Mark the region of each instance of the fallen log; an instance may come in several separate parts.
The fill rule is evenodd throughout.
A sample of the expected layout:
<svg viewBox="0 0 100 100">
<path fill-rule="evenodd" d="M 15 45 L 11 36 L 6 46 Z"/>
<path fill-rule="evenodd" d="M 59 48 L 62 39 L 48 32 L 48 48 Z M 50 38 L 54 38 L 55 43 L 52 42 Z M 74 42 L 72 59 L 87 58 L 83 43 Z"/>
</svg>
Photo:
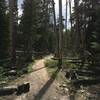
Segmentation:
<svg viewBox="0 0 100 100">
<path fill-rule="evenodd" d="M 0 90 L 0 96 L 10 95 L 17 91 L 17 86 L 8 86 L 6 87 L 1 87 Z"/>
<path fill-rule="evenodd" d="M 30 88 L 30 83 L 26 82 L 24 83 L 23 83 L 20 85 L 10 86 L 6 86 L 0 87 L 0 96 L 4 96 L 11 95 L 15 93 L 17 94 L 15 95 L 21 95 L 21 94 L 29 92 Z"/>
<path fill-rule="evenodd" d="M 85 86 L 92 85 L 100 84 L 100 76 L 99 78 L 89 79 L 79 80 L 73 81 L 73 84 L 76 85 L 81 85 Z"/>
</svg>

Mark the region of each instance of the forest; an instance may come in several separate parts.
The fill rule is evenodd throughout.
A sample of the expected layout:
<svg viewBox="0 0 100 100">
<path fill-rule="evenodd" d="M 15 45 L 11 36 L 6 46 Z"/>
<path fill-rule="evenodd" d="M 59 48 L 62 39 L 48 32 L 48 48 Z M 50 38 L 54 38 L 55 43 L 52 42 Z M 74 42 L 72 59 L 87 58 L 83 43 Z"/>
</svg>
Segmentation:
<svg viewBox="0 0 100 100">
<path fill-rule="evenodd" d="M 0 0 L 0 100 L 100 100 L 100 0 Z M 19 9 L 19 2 L 22 2 L 21 6 Z M 56 9 L 56 5 L 58 8 L 60 9 Z M 62 9 L 64 5 L 65 9 Z M 57 90 L 60 93 L 56 93 Z M 58 1 L 58 6 L 57 4 Z"/>
</svg>

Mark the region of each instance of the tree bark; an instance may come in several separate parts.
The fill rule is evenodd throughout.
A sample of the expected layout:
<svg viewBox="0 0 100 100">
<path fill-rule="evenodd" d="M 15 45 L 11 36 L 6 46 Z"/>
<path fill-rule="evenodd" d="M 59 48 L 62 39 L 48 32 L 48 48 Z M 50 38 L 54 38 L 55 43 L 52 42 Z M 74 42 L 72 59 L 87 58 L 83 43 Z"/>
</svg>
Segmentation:
<svg viewBox="0 0 100 100">
<path fill-rule="evenodd" d="M 63 37 L 63 32 L 62 19 L 62 0 L 59 0 L 59 67 L 61 67 L 62 63 L 62 43 L 63 45 L 62 41 Z"/>
<path fill-rule="evenodd" d="M 54 0 L 52 0 L 53 13 L 54 25 L 54 32 L 56 32 L 56 19 L 55 8 L 55 4 Z"/>
<path fill-rule="evenodd" d="M 9 0 L 9 8 L 10 14 L 9 19 L 10 23 L 9 21 L 10 26 L 9 24 L 10 37 L 11 51 L 11 55 L 12 67 L 15 67 L 16 63 L 16 41 L 17 27 L 17 19 L 18 15 L 17 8 L 17 0 Z"/>
<path fill-rule="evenodd" d="M 79 0 L 74 0 L 75 8 L 75 13 L 76 25 L 75 31 L 76 29 L 75 34 L 76 32 L 76 49 L 79 48 L 80 48 L 80 43 L 81 41 L 80 40 L 81 36 L 80 38 L 80 33 L 79 20 L 79 15 L 78 8 Z"/>
<path fill-rule="evenodd" d="M 54 0 L 52 0 L 52 4 L 53 14 L 54 24 L 53 29 L 54 27 L 54 33 L 55 45 L 55 57 L 58 57 L 59 53 L 58 55 L 58 48 L 59 50 L 58 45 L 58 34 L 56 24 L 56 17 L 55 8 L 55 4 Z"/>
<path fill-rule="evenodd" d="M 69 7 L 70 17 L 71 29 L 72 31 L 72 19 L 71 12 L 72 14 L 71 8 L 72 10 L 71 0 L 69 0 Z"/>
<path fill-rule="evenodd" d="M 68 0 L 66 0 L 66 16 L 65 25 L 66 31 L 67 29 L 67 12 Z"/>
</svg>

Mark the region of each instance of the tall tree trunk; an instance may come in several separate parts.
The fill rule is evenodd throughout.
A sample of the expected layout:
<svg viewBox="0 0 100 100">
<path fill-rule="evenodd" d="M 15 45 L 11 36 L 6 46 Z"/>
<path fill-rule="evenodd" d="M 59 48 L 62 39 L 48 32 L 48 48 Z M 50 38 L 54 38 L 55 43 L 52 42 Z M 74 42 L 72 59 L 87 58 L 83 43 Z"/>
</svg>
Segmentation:
<svg viewBox="0 0 100 100">
<path fill-rule="evenodd" d="M 74 41 L 73 43 L 74 38 L 73 37 L 72 24 L 72 0 L 69 0 L 69 7 L 70 19 L 70 26 L 71 24 L 70 30 L 69 43 L 70 41 L 69 48 L 70 49 L 72 49 L 71 52 L 72 53 L 74 49 L 73 50 L 73 45 Z"/>
<path fill-rule="evenodd" d="M 66 31 L 67 29 L 67 12 L 68 0 L 66 0 L 66 16 L 65 25 Z"/>
<path fill-rule="evenodd" d="M 52 0 L 53 13 L 54 25 L 54 31 L 56 34 L 56 19 L 55 8 L 55 4 L 54 0 Z"/>
<path fill-rule="evenodd" d="M 54 24 L 53 29 L 54 27 L 54 33 L 55 45 L 55 57 L 58 57 L 58 35 L 56 25 L 56 17 L 55 8 L 55 4 L 54 0 L 52 0 L 52 4 L 53 14 Z"/>
<path fill-rule="evenodd" d="M 63 33 L 62 20 L 62 0 L 59 0 L 59 65 L 61 68 L 62 62 L 62 43 L 63 45 L 62 41 L 63 37 Z"/>
<path fill-rule="evenodd" d="M 15 67 L 16 63 L 16 41 L 17 27 L 17 19 L 18 15 L 17 8 L 17 0 L 9 0 L 9 6 L 10 16 L 9 17 L 10 21 L 10 25 L 9 29 L 10 33 L 10 37 L 11 49 L 11 55 L 12 67 Z"/>
<path fill-rule="evenodd" d="M 71 29 L 72 31 L 72 15 L 71 17 L 72 10 L 71 12 L 72 9 L 71 0 L 69 0 L 69 9 L 70 17 Z"/>
<path fill-rule="evenodd" d="M 81 36 L 80 38 L 80 33 L 79 20 L 79 15 L 78 8 L 79 0 L 74 0 L 75 8 L 75 16 L 76 22 L 76 26 L 75 30 L 77 31 L 75 31 L 76 37 L 76 49 L 79 48 L 80 48 L 80 43 L 81 41 L 80 40 Z"/>
<path fill-rule="evenodd" d="M 30 24 L 29 37 L 27 41 L 29 41 L 27 46 L 28 48 L 28 54 L 27 61 L 32 61 L 32 32 L 33 34 L 32 29 L 32 19 L 33 11 L 32 13 L 33 7 L 33 3 L 34 1 L 33 0 L 29 0 L 30 4 L 30 13 L 29 11 L 30 17 Z M 26 36 L 26 38 L 27 38 L 27 37 Z"/>
<path fill-rule="evenodd" d="M 33 7 L 34 3 L 33 5 L 34 0 L 24 0 L 24 4 L 23 8 L 24 6 L 23 17 L 23 22 L 22 20 L 23 26 L 23 35 L 25 35 L 24 38 L 24 51 L 25 61 L 29 62 L 32 61 L 32 44 L 33 34 L 32 36 L 33 32 L 32 29 L 33 25 L 32 27 L 33 21 L 33 17 L 32 19 L 33 15 Z"/>
<path fill-rule="evenodd" d="M 64 55 L 67 55 L 67 45 L 68 47 L 67 42 L 68 44 L 67 35 L 68 35 L 67 30 L 67 19 L 68 19 L 67 15 L 68 11 L 67 12 L 68 8 L 68 0 L 66 0 L 66 13 L 65 17 L 66 15 L 65 22 L 65 30 L 66 30 L 65 34 L 63 38 L 64 44 Z"/>
</svg>

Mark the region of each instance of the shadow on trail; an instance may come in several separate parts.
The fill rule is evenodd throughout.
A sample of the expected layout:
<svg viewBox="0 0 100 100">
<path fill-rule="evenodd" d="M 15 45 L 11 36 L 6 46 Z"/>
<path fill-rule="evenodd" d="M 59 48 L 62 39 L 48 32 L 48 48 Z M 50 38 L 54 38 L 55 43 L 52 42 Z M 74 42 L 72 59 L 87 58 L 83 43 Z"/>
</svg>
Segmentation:
<svg viewBox="0 0 100 100">
<path fill-rule="evenodd" d="M 56 77 L 60 70 L 61 69 L 57 69 L 55 72 L 47 82 L 40 90 L 36 96 L 35 95 L 34 100 L 41 100 L 44 95 L 51 85 L 54 81 Z"/>
<path fill-rule="evenodd" d="M 69 96 L 69 100 L 75 100 L 75 94 Z"/>
<path fill-rule="evenodd" d="M 38 69 L 33 69 L 32 73 L 33 72 L 35 72 L 41 70 L 45 68 L 47 68 L 46 65 L 45 67 L 37 68 Z M 51 68 L 53 67 L 48 67 L 50 68 Z"/>
<path fill-rule="evenodd" d="M 43 69 L 47 67 L 40 67 L 42 68 L 35 69 L 34 68 L 32 72 L 35 72 Z"/>
<path fill-rule="evenodd" d="M 69 95 L 69 100 L 75 100 L 75 95 L 77 94 L 74 93 Z"/>
</svg>

